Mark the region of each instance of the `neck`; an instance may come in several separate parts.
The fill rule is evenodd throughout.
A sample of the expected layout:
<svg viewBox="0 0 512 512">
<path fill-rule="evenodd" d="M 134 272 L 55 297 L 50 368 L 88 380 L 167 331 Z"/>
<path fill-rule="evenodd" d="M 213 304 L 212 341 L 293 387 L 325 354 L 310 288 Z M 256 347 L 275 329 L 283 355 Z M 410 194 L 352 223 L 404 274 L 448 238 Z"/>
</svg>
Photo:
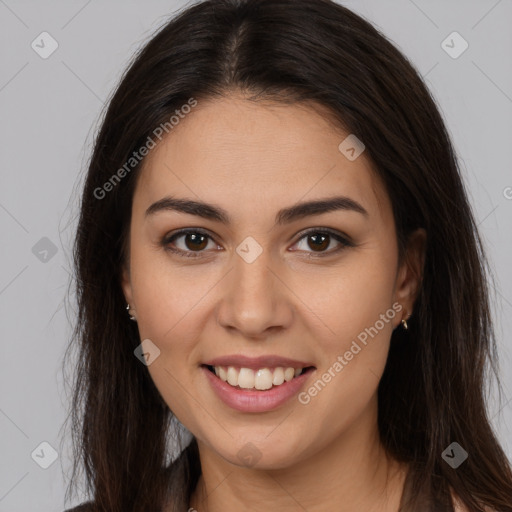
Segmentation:
<svg viewBox="0 0 512 512">
<path fill-rule="evenodd" d="M 285 468 L 263 469 L 246 468 L 231 464 L 198 439 L 202 473 L 189 506 L 200 512 L 223 512 L 227 510 L 279 510 L 283 512 L 302 510 L 317 512 L 332 510 L 343 512 L 369 511 L 396 512 L 399 507 L 405 476 L 405 467 L 388 457 L 378 437 L 376 408 L 371 408 L 352 424 L 348 430 L 321 449 Z"/>
</svg>

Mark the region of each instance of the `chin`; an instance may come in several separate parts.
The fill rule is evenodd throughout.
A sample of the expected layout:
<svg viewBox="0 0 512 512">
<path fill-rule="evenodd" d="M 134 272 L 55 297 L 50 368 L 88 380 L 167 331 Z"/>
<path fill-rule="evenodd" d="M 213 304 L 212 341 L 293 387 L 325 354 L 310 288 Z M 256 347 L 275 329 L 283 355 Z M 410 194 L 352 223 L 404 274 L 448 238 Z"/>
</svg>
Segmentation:
<svg viewBox="0 0 512 512">
<path fill-rule="evenodd" d="M 254 436 L 252 441 L 247 437 L 243 440 L 233 442 L 230 446 L 222 447 L 211 446 L 217 453 L 230 463 L 240 467 L 251 469 L 266 470 L 285 469 L 299 463 L 304 450 L 298 450 L 297 445 L 304 446 L 303 442 L 298 441 L 294 443 L 289 439 L 284 439 L 276 438 L 271 440 L 264 437 Z"/>
</svg>

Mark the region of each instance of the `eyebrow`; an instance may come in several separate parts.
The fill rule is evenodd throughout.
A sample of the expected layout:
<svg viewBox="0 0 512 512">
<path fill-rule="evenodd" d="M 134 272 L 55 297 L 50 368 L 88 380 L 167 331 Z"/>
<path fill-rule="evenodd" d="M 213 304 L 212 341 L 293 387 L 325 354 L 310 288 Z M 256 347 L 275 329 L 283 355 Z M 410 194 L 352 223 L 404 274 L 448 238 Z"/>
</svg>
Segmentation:
<svg viewBox="0 0 512 512">
<path fill-rule="evenodd" d="M 356 201 L 346 196 L 337 196 L 328 198 L 299 203 L 280 210 L 275 217 L 275 223 L 278 225 L 284 225 L 303 218 L 339 210 L 346 211 L 354 211 L 368 217 L 368 213 L 362 205 Z M 197 216 L 206 219 L 219 222 L 227 225 L 231 224 L 231 218 L 227 211 L 215 205 L 190 199 L 176 198 L 167 196 L 152 204 L 145 212 L 146 217 L 164 211 L 175 211 Z"/>
</svg>

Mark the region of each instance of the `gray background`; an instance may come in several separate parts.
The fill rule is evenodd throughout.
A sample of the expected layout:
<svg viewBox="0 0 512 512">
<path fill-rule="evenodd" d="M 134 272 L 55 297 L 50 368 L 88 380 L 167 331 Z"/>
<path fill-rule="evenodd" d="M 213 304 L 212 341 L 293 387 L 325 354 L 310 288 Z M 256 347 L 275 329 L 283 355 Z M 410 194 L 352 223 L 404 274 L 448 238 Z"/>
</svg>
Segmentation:
<svg viewBox="0 0 512 512">
<path fill-rule="evenodd" d="M 64 305 L 70 274 L 70 251 L 77 211 L 77 193 L 102 107 L 131 56 L 171 14 L 188 3 L 175 1 L 44 1 L 0 0 L 1 65 L 0 69 L 1 153 L 0 223 L 2 235 L 0 274 L 1 337 L 3 357 L 0 378 L 0 443 L 2 463 L 0 473 L 0 512 L 35 511 L 61 512 L 70 458 L 69 443 L 60 432 L 68 406 L 61 363 L 75 313 Z M 452 136 L 478 222 L 496 275 L 496 301 L 494 308 L 504 391 L 501 404 L 494 388 L 489 401 L 489 413 L 508 456 L 512 458 L 512 368 L 512 347 L 510 336 L 512 325 L 512 172 L 512 114 L 512 0 L 446 1 L 407 0 L 381 1 L 345 1 L 345 5 L 372 21 L 410 58 L 434 94 Z M 467 50 L 454 60 L 440 44 L 455 30 L 470 44 Z M 59 43 L 56 51 L 44 60 L 30 45 L 45 30 Z M 58 451 L 58 459 L 44 470 L 30 456 L 45 441 Z M 461 48 L 460 41 L 453 41 L 454 50 Z"/>
</svg>

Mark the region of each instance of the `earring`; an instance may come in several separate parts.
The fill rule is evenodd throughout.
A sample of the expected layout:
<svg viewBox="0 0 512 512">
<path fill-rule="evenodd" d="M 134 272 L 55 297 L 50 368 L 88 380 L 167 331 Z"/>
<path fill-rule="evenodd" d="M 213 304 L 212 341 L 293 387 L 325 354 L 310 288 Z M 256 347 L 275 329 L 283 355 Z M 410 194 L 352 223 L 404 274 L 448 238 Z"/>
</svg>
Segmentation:
<svg viewBox="0 0 512 512">
<path fill-rule="evenodd" d="M 407 313 L 406 315 L 406 318 L 401 320 L 401 323 L 404 329 L 404 330 L 408 330 L 407 318 L 409 318 L 411 317 L 407 317 Z"/>
<path fill-rule="evenodd" d="M 136 320 L 135 316 L 132 315 L 130 311 L 130 306 L 131 305 L 127 304 L 126 309 L 128 312 L 130 316 L 130 320 L 136 321 Z"/>
</svg>

